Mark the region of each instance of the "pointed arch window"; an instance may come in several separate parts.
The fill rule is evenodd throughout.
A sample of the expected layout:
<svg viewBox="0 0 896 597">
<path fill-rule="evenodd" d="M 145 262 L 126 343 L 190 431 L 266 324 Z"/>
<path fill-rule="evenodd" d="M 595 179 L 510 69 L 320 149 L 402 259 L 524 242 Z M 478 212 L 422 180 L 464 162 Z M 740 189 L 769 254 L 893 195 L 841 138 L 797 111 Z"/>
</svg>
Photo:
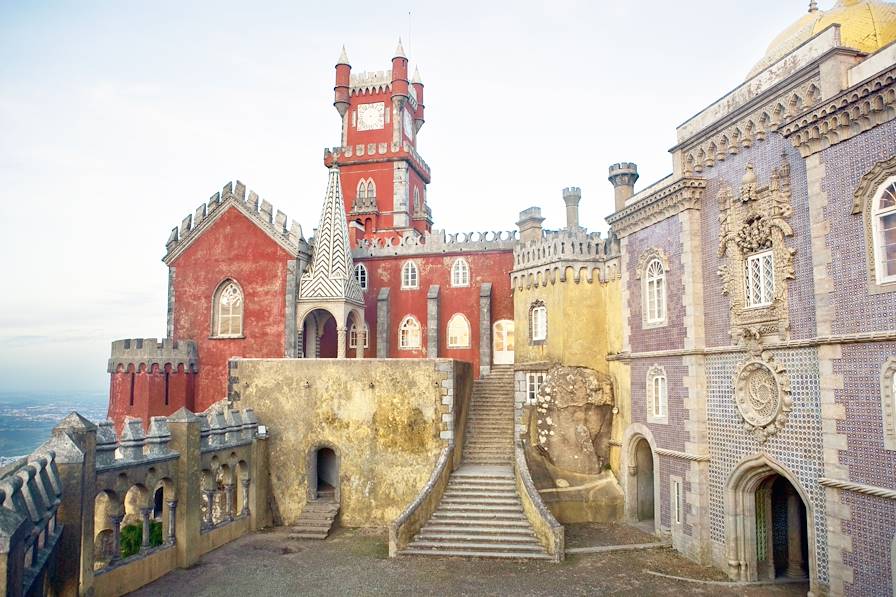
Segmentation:
<svg viewBox="0 0 896 597">
<path fill-rule="evenodd" d="M 874 258 L 876 266 L 877 280 L 880 284 L 896 282 L 896 176 L 892 176 L 880 187 L 873 202 L 873 210 L 872 220 L 874 243 Z"/>
<path fill-rule="evenodd" d="M 242 290 L 234 280 L 224 280 L 215 293 L 213 301 L 213 324 L 212 328 L 214 337 L 243 337 L 243 314 L 244 302 Z"/>
<path fill-rule="evenodd" d="M 371 200 L 376 199 L 376 189 L 375 184 L 372 179 L 368 179 L 366 187 L 367 193 L 367 198 Z"/>
<path fill-rule="evenodd" d="M 367 188 L 366 181 L 362 179 L 358 184 L 357 195 L 358 198 L 361 202 L 367 198 Z"/>
<path fill-rule="evenodd" d="M 644 288 L 645 292 L 644 303 L 646 323 L 652 325 L 659 325 L 664 323 L 666 319 L 666 300 L 665 269 L 661 260 L 656 258 L 650 261 L 646 267 Z"/>
<path fill-rule="evenodd" d="M 465 316 L 460 313 L 456 313 L 450 319 L 447 326 L 448 348 L 470 348 L 470 340 L 471 330 L 469 322 Z"/>
<path fill-rule="evenodd" d="M 421 209 L 420 200 L 420 193 L 419 188 L 415 187 L 414 191 L 414 195 L 413 204 L 414 213 L 419 213 Z"/>
<path fill-rule="evenodd" d="M 368 273 L 366 267 L 362 264 L 357 264 L 355 267 L 355 275 L 356 279 L 362 290 L 368 290 Z"/>
<path fill-rule="evenodd" d="M 470 270 L 468 262 L 463 258 L 458 258 L 453 262 L 451 273 L 451 287 L 468 287 L 470 284 Z"/>
<path fill-rule="evenodd" d="M 401 286 L 402 289 L 415 289 L 419 288 L 419 275 L 417 265 L 412 261 L 406 261 L 402 267 Z"/>
<path fill-rule="evenodd" d="M 417 349 L 421 348 L 421 327 L 419 322 L 415 317 L 408 315 L 403 319 L 399 328 L 399 348 L 404 350 Z"/>
<path fill-rule="evenodd" d="M 357 348 L 359 343 L 362 343 L 364 348 L 369 348 L 369 327 L 365 321 L 363 329 L 360 329 L 354 322 L 349 329 L 349 348 Z"/>
</svg>

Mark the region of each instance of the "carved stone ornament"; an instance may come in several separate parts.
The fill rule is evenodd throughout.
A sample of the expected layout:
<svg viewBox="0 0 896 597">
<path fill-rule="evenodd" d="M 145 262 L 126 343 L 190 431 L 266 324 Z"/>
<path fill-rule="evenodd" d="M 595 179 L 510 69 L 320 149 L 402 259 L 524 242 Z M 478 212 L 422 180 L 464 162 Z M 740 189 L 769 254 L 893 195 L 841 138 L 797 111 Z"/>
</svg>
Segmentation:
<svg viewBox="0 0 896 597">
<path fill-rule="evenodd" d="M 736 407 L 744 422 L 744 428 L 754 434 L 760 443 L 767 441 L 768 437 L 775 434 L 785 426 L 792 408 L 791 392 L 788 377 L 783 367 L 775 361 L 772 355 L 767 351 L 752 350 L 751 356 L 741 365 L 734 379 Z"/>
<path fill-rule="evenodd" d="M 731 323 L 731 336 L 736 337 L 744 326 L 758 331 L 760 337 L 775 336 L 782 340 L 788 338 L 789 320 L 787 302 L 787 280 L 794 278 L 793 258 L 795 250 L 785 246 L 785 239 L 794 233 L 788 221 L 792 213 L 789 163 L 785 160 L 782 165 L 772 171 L 771 180 L 767 186 L 760 187 L 752 166 L 748 164 L 739 195 L 735 197 L 731 187 L 723 187 L 719 194 L 720 211 L 719 256 L 723 259 L 718 271 L 722 284 L 722 292 L 730 297 Z M 746 268 L 750 255 L 767 250 L 772 250 L 774 290 L 771 304 L 751 307 L 747 305 L 747 283 Z"/>
</svg>

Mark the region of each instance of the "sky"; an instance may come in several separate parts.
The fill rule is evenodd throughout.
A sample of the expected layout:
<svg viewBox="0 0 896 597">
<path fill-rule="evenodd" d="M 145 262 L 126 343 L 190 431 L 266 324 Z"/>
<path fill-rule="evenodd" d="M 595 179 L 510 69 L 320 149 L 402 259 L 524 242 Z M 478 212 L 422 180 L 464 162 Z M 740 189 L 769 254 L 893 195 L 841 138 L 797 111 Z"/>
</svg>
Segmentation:
<svg viewBox="0 0 896 597">
<path fill-rule="evenodd" d="M 303 225 L 307 237 L 315 226 L 327 181 L 322 149 L 340 144 L 340 122 L 333 105 L 334 65 L 344 43 L 354 72 L 387 69 L 400 35 L 412 68 L 419 65 L 425 86 L 426 122 L 418 138 L 419 152 L 433 169 L 428 195 L 437 228 L 453 231 L 512 230 L 521 209 L 540 204 L 548 228 L 563 226 L 562 187 L 582 187 L 581 224 L 605 231 L 614 191 L 606 179 L 610 163 L 634 160 L 642 173 L 638 189 L 671 173 L 675 127 L 737 86 L 776 34 L 805 13 L 809 3 L 798 0 L 581 1 L 297 2 L 79 1 L 31 2 L 0 0 L 0 177 L 6 190 L 0 205 L 0 392 L 105 392 L 108 385 L 106 362 L 113 339 L 165 336 L 167 271 L 161 260 L 170 230 L 229 181 L 238 179 Z"/>
</svg>

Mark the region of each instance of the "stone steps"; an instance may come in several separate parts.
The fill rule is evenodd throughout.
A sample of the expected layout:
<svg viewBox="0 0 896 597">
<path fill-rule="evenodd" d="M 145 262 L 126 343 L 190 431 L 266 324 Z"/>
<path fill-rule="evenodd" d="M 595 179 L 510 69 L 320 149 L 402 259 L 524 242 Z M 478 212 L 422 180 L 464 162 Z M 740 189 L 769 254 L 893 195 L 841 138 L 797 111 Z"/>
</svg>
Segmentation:
<svg viewBox="0 0 896 597">
<path fill-rule="evenodd" d="M 298 520 L 292 528 L 292 532 L 287 536 L 291 539 L 314 539 L 321 540 L 327 537 L 332 527 L 339 510 L 339 506 L 335 501 L 327 500 L 316 500 L 307 502 Z"/>
</svg>

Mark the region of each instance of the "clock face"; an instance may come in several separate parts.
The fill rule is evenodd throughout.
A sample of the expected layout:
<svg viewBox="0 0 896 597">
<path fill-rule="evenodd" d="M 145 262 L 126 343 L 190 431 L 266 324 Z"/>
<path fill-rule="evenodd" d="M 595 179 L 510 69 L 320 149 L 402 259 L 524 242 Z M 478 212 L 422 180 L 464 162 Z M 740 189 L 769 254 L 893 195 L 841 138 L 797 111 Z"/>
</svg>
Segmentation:
<svg viewBox="0 0 896 597">
<path fill-rule="evenodd" d="M 357 110 L 358 116 L 358 121 L 357 130 L 362 131 L 383 129 L 385 120 L 385 106 L 383 102 L 364 104 L 359 105 Z"/>
<path fill-rule="evenodd" d="M 409 111 L 405 110 L 403 113 L 403 123 L 405 135 L 409 137 L 409 138 L 413 138 L 413 120 Z"/>
</svg>

